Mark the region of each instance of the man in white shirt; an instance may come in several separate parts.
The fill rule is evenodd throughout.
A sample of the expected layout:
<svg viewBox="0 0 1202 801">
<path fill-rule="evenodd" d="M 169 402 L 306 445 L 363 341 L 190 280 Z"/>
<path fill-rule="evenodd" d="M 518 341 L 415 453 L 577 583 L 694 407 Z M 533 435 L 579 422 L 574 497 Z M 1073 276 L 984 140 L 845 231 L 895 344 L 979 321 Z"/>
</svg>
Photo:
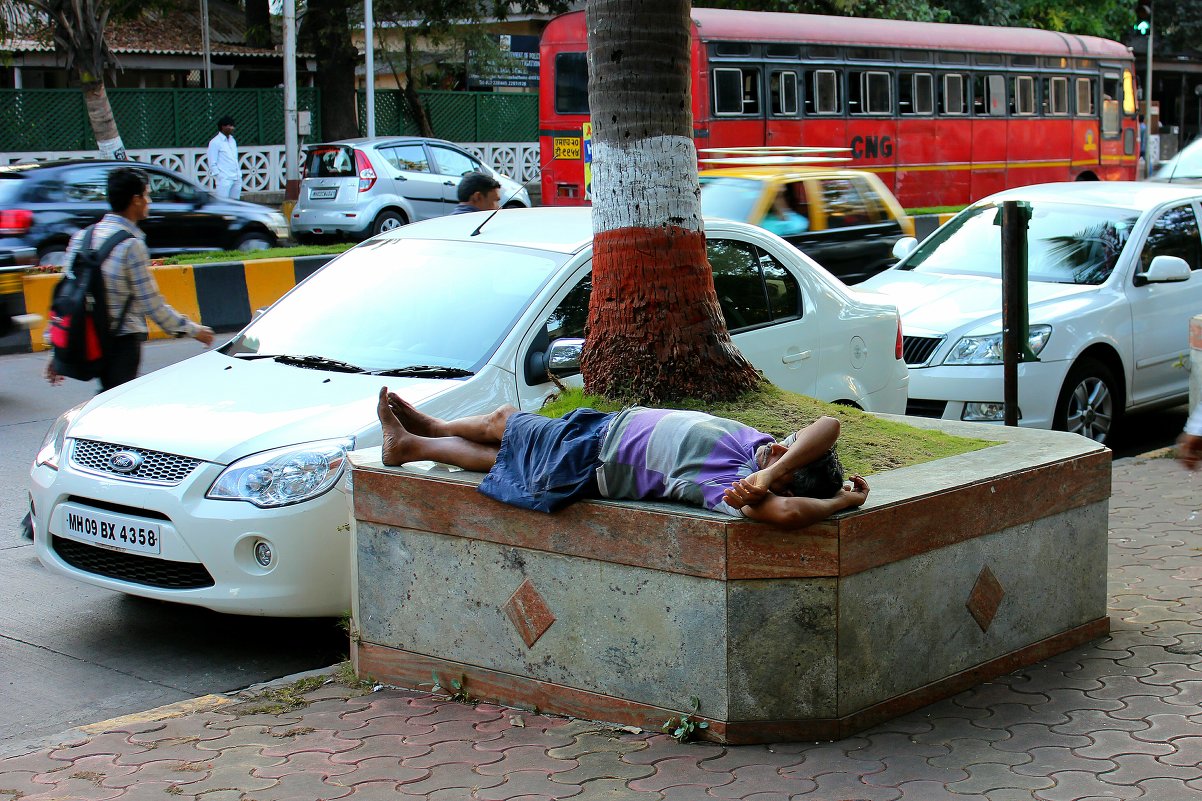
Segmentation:
<svg viewBox="0 0 1202 801">
<path fill-rule="evenodd" d="M 218 122 L 218 132 L 209 142 L 207 154 L 210 174 L 214 180 L 216 195 L 221 198 L 239 200 L 241 191 L 241 174 L 238 161 L 237 144 L 233 136 L 235 125 L 234 119 L 226 114 Z"/>
</svg>

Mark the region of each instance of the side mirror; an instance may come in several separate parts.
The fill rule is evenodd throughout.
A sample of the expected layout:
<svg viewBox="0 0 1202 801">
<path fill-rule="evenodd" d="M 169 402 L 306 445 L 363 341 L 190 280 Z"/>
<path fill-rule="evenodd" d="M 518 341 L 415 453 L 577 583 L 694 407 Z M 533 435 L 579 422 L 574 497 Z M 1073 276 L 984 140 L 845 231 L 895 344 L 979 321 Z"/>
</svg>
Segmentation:
<svg viewBox="0 0 1202 801">
<path fill-rule="evenodd" d="M 557 376 L 571 375 L 579 372 L 581 356 L 585 340 L 581 338 L 563 338 L 554 340 L 547 351 L 546 362 L 546 369 L 551 373 Z"/>
<path fill-rule="evenodd" d="M 892 256 L 896 259 L 901 259 L 913 252 L 917 246 L 918 240 L 914 237 L 903 237 L 896 241 L 892 249 Z"/>
<path fill-rule="evenodd" d="M 1181 257 L 1166 255 L 1161 255 L 1154 257 L 1146 272 L 1137 275 L 1137 284 L 1152 283 L 1167 283 L 1188 281 L 1192 273 L 1189 264 Z"/>
</svg>

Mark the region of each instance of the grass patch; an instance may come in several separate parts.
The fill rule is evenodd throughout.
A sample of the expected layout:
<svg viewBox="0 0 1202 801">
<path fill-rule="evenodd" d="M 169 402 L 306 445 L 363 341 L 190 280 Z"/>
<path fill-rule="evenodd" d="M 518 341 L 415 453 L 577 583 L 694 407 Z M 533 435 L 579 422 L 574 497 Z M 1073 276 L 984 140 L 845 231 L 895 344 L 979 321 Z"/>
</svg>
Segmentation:
<svg viewBox="0 0 1202 801">
<path fill-rule="evenodd" d="M 896 421 L 886 420 L 850 407 L 824 402 L 765 384 L 731 402 L 717 404 L 686 400 L 678 404 L 667 404 L 672 408 L 697 410 L 738 421 L 780 439 L 823 415 L 830 415 L 840 420 L 841 428 L 838 449 L 840 459 L 848 473 L 867 475 L 977 450 L 997 443 L 986 440 L 954 436 L 939 431 L 916 428 Z M 572 388 L 544 407 L 541 413 L 549 417 L 560 417 L 576 408 L 587 407 L 603 411 L 618 411 L 625 405 Z"/>
<path fill-rule="evenodd" d="M 327 245 L 314 245 L 287 247 L 280 247 L 257 251 L 230 251 L 186 253 L 160 259 L 154 259 L 152 263 L 158 265 L 195 264 L 263 259 L 294 257 L 316 255 L 339 254 L 353 247 L 355 243 L 340 243 Z"/>
<path fill-rule="evenodd" d="M 370 677 L 362 677 L 357 676 L 350 661 L 346 660 L 338 664 L 333 675 L 335 681 L 353 691 L 355 695 L 361 695 L 369 692 L 374 688 L 374 683 Z"/>
<path fill-rule="evenodd" d="M 309 702 L 303 695 L 324 685 L 326 678 L 323 674 L 303 678 L 285 686 L 266 690 L 262 695 L 236 708 L 236 714 L 244 715 L 265 714 L 278 714 L 306 707 Z"/>
</svg>

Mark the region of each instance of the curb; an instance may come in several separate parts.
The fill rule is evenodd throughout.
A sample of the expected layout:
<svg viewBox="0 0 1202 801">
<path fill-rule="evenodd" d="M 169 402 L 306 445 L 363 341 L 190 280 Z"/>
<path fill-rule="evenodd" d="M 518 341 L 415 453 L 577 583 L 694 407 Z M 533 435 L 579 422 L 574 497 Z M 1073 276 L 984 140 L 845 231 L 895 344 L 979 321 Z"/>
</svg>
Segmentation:
<svg viewBox="0 0 1202 801">
<path fill-rule="evenodd" d="M 220 332 L 239 330 L 249 322 L 255 310 L 270 305 L 338 254 L 319 255 L 186 265 L 155 266 L 151 268 L 165 300 L 178 311 Z M 28 273 L 21 268 L 19 279 L 11 272 L 4 276 L 7 280 L 0 286 L 0 307 L 7 305 L 12 314 L 40 314 L 44 322 L 26 331 L 16 331 L 0 338 L 0 354 L 44 351 L 43 336 L 53 290 L 59 279 L 58 273 Z M 151 325 L 150 339 L 166 339 L 172 336 Z"/>
</svg>

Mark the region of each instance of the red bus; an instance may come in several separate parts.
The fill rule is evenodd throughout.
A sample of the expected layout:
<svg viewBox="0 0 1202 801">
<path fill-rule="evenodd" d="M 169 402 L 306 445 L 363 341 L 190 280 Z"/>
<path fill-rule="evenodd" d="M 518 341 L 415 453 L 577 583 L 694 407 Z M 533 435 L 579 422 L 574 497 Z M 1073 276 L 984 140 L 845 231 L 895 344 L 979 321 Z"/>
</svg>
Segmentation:
<svg viewBox="0 0 1202 801">
<path fill-rule="evenodd" d="M 821 146 L 850 148 L 851 166 L 878 173 L 907 209 L 963 204 L 1008 187 L 1048 181 L 1135 179 L 1138 156 L 1138 118 L 1133 57 L 1128 47 L 1106 39 L 1040 30 L 780 13 L 693 8 L 691 30 L 694 137 L 698 149 L 761 146 Z M 540 75 L 540 141 L 544 205 L 585 205 L 582 126 L 589 121 L 585 12 L 563 14 L 550 22 L 542 35 Z"/>
</svg>

